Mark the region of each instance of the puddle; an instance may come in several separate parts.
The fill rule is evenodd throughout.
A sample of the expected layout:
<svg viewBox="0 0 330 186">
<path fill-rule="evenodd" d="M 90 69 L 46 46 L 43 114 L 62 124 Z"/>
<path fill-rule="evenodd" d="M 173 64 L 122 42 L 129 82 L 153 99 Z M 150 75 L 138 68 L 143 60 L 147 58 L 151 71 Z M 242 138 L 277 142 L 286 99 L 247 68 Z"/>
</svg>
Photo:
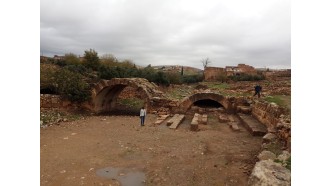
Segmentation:
<svg viewBox="0 0 330 186">
<path fill-rule="evenodd" d="M 109 167 L 101 169 L 100 169 L 96 171 L 96 175 L 101 177 L 111 179 L 115 179 L 119 181 L 122 186 L 144 186 L 145 184 L 145 173 L 142 172 L 142 171 L 132 168 L 120 168 Z"/>
</svg>

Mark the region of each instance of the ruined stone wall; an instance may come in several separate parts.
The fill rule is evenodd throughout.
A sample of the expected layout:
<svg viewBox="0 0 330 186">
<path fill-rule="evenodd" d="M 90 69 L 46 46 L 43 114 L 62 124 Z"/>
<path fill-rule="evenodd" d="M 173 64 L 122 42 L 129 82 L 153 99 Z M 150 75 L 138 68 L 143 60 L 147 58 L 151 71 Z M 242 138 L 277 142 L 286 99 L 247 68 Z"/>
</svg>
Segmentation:
<svg viewBox="0 0 330 186">
<path fill-rule="evenodd" d="M 207 81 L 214 81 L 218 80 L 220 76 L 226 76 L 226 73 L 224 68 L 214 67 L 206 67 L 204 70 L 204 80 Z"/>
<path fill-rule="evenodd" d="M 68 100 L 62 99 L 60 95 L 44 94 L 40 94 L 40 108 L 45 109 L 54 109 L 52 108 L 59 109 L 75 109 L 79 108 L 86 109 L 91 109 L 91 105 L 87 102 L 81 103 L 79 105 Z"/>
<path fill-rule="evenodd" d="M 277 105 L 272 103 L 262 102 L 256 102 L 256 103 L 252 105 L 252 115 L 259 120 L 259 121 L 267 126 L 269 132 L 274 133 L 278 136 L 280 140 L 284 142 L 286 147 L 290 148 L 291 144 L 291 123 L 290 114 L 286 113 L 285 109 L 280 107 Z"/>
<path fill-rule="evenodd" d="M 126 87 L 122 90 L 118 96 L 118 99 L 123 99 L 134 98 L 145 99 L 142 96 L 141 92 L 138 92 L 137 89 L 129 86 Z"/>
<path fill-rule="evenodd" d="M 59 95 L 44 94 L 40 94 L 40 107 L 43 108 L 60 108 L 62 105 L 62 101 Z"/>
<path fill-rule="evenodd" d="M 291 78 L 291 69 L 286 69 L 288 70 L 272 71 L 267 71 L 263 72 L 263 74 L 266 78 L 267 79 L 275 80 L 279 78 Z"/>
<path fill-rule="evenodd" d="M 274 128 L 279 121 L 280 115 L 284 113 L 284 110 L 279 107 L 278 105 L 270 103 L 264 102 L 256 102 L 256 103 L 252 105 L 252 115 L 269 128 Z"/>
<path fill-rule="evenodd" d="M 151 101 L 150 108 L 150 112 L 156 114 L 164 115 L 166 114 L 170 114 L 174 109 L 178 108 L 179 104 L 179 100 L 174 100 L 163 98 L 157 97 L 153 97 L 153 99 Z"/>
<path fill-rule="evenodd" d="M 256 75 L 257 73 L 256 69 L 253 67 L 248 65 L 242 64 L 238 64 L 237 68 L 238 67 L 240 71 L 240 72 L 251 75 Z"/>
</svg>

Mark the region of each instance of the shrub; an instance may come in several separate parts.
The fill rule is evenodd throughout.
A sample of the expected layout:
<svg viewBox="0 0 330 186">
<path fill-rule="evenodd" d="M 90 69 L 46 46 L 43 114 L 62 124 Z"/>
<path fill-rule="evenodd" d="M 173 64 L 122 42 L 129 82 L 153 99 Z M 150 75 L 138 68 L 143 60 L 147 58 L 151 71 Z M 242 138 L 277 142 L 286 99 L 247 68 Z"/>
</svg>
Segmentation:
<svg viewBox="0 0 330 186">
<path fill-rule="evenodd" d="M 181 84 L 182 82 L 182 77 L 179 73 L 175 72 L 168 72 L 166 75 L 169 81 L 169 83 L 174 84 Z"/>
<path fill-rule="evenodd" d="M 88 72 L 89 72 L 87 68 L 86 70 L 86 67 L 82 65 L 79 64 L 75 65 L 68 65 L 63 68 L 67 69 L 72 72 L 78 73 L 83 75 L 87 73 Z"/>
<path fill-rule="evenodd" d="M 83 81 L 83 77 L 80 73 L 73 72 L 65 68 L 63 68 L 55 73 L 54 76 L 55 81 L 54 82 L 54 86 L 59 94 L 63 97 L 64 97 L 74 102 L 82 102 L 87 100 L 90 98 L 91 94 L 90 88 L 88 84 Z"/>
<path fill-rule="evenodd" d="M 195 83 L 203 81 L 203 75 L 184 75 L 186 76 L 182 76 L 182 82 L 185 83 L 189 84 L 190 83 Z"/>
<path fill-rule="evenodd" d="M 263 75 L 257 74 L 257 75 L 241 74 L 240 75 L 230 76 L 229 75 L 229 79 L 233 80 L 234 81 L 255 81 L 264 80 L 265 78 L 265 76 Z"/>
<path fill-rule="evenodd" d="M 170 84 L 169 81 L 166 76 L 164 72 L 159 71 L 159 72 L 156 73 L 154 78 L 153 81 L 158 84 L 161 85 L 169 86 L 168 85 Z"/>
<path fill-rule="evenodd" d="M 66 53 L 64 59 L 67 65 L 77 65 L 81 64 L 80 59 L 77 57 L 78 56 L 72 53 L 68 53 L 67 55 Z"/>
</svg>

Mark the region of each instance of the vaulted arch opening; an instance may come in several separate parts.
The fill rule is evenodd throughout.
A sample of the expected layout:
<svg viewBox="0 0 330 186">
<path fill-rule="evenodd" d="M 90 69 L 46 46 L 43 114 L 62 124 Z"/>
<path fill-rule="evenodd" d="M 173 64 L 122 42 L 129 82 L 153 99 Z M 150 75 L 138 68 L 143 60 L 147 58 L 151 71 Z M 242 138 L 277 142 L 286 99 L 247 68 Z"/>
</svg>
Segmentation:
<svg viewBox="0 0 330 186">
<path fill-rule="evenodd" d="M 193 106 L 195 106 L 203 108 L 219 108 L 224 106 L 222 105 L 218 102 L 211 99 L 203 99 L 201 100 L 195 101 L 193 104 Z"/>
</svg>

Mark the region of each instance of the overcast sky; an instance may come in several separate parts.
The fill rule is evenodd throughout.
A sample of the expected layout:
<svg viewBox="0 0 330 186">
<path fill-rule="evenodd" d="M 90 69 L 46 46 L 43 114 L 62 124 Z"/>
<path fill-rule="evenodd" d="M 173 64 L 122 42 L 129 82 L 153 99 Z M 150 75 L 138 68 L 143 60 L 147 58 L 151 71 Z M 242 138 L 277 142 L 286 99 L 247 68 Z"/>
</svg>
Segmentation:
<svg viewBox="0 0 330 186">
<path fill-rule="evenodd" d="M 61 55 L 72 53 L 82 56 L 85 50 L 95 49 L 100 57 L 105 54 L 112 54 L 119 59 L 130 59 L 138 65 L 145 66 L 149 64 L 153 65 L 181 65 L 190 66 L 202 69 L 201 59 L 209 58 L 211 62 L 210 66 L 221 67 L 243 63 L 256 67 L 279 68 L 291 68 L 291 16 L 291 1 L 285 0 L 146 0 L 41 0 L 40 29 L 40 54 L 46 56 Z"/>
</svg>

